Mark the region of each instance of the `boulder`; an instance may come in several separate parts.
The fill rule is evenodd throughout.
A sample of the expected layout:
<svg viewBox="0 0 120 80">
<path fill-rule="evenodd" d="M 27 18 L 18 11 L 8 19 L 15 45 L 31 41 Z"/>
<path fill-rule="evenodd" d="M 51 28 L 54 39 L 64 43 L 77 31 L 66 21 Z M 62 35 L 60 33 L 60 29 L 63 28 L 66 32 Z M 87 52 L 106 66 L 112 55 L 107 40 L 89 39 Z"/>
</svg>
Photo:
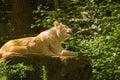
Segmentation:
<svg viewBox="0 0 120 80">
<path fill-rule="evenodd" d="M 27 72 L 27 77 L 24 79 L 22 80 L 43 80 L 41 76 L 43 75 L 42 69 L 42 65 L 43 67 L 44 65 L 47 72 L 46 75 L 47 73 L 47 80 L 90 80 L 91 78 L 92 72 L 92 68 L 89 61 L 88 62 L 87 58 L 81 57 L 73 57 L 69 56 L 53 57 L 40 55 L 32 54 L 28 54 L 30 55 L 20 56 L 14 56 L 8 57 L 4 60 L 6 61 L 10 61 L 9 64 L 11 64 L 24 63 L 24 65 L 32 65 L 34 69 L 33 71 Z"/>
</svg>

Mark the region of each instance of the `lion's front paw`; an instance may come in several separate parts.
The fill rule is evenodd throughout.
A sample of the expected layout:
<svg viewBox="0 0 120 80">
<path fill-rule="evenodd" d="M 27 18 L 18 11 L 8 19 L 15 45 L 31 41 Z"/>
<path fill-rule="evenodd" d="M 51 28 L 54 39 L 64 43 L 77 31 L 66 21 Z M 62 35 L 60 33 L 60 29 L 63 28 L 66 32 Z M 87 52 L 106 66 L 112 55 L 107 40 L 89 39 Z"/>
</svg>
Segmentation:
<svg viewBox="0 0 120 80">
<path fill-rule="evenodd" d="M 78 53 L 76 52 L 74 52 L 66 50 L 62 50 L 61 54 L 59 55 L 64 56 L 78 56 Z"/>
</svg>

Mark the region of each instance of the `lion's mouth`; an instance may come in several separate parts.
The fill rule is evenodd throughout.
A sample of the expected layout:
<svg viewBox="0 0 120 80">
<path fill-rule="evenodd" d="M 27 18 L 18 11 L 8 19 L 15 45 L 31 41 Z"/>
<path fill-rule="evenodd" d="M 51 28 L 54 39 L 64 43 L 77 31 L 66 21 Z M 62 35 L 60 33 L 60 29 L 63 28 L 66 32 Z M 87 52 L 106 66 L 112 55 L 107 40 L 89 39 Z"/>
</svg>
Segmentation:
<svg viewBox="0 0 120 80">
<path fill-rule="evenodd" d="M 67 34 L 72 35 L 72 32 L 67 32 Z"/>
</svg>

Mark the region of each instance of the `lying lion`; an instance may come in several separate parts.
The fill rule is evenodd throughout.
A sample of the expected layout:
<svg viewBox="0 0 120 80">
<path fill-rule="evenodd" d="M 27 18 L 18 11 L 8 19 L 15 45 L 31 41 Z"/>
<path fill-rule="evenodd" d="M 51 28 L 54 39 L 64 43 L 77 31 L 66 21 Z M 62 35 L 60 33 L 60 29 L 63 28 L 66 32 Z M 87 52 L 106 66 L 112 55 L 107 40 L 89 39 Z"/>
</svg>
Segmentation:
<svg viewBox="0 0 120 80">
<path fill-rule="evenodd" d="M 34 37 L 30 37 L 18 39 L 8 41 L 0 50 L 0 53 L 1 57 L 6 57 L 12 55 L 20 55 L 33 54 L 37 54 L 49 56 L 78 56 L 78 53 L 66 50 L 63 49 L 60 42 L 71 36 L 72 32 L 72 29 L 71 29 L 67 26 L 58 22 L 59 21 L 56 21 L 52 24 L 54 24 L 54 28 L 53 26 L 52 28 L 42 32 L 38 35 Z"/>
</svg>

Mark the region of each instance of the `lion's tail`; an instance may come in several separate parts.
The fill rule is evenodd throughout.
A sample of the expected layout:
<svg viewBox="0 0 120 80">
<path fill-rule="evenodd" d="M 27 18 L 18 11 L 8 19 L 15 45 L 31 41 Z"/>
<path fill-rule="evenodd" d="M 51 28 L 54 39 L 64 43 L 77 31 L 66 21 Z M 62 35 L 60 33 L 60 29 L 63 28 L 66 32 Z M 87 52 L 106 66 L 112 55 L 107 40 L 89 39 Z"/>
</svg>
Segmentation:
<svg viewBox="0 0 120 80">
<path fill-rule="evenodd" d="M 0 58 L 2 58 L 3 53 L 1 52 L 1 48 L 0 50 Z"/>
<path fill-rule="evenodd" d="M 2 57 L 3 53 L 0 52 L 0 65 L 3 61 L 4 63 L 4 58 Z"/>
<path fill-rule="evenodd" d="M 2 53 L 0 53 L 0 58 L 2 58 Z"/>
</svg>

